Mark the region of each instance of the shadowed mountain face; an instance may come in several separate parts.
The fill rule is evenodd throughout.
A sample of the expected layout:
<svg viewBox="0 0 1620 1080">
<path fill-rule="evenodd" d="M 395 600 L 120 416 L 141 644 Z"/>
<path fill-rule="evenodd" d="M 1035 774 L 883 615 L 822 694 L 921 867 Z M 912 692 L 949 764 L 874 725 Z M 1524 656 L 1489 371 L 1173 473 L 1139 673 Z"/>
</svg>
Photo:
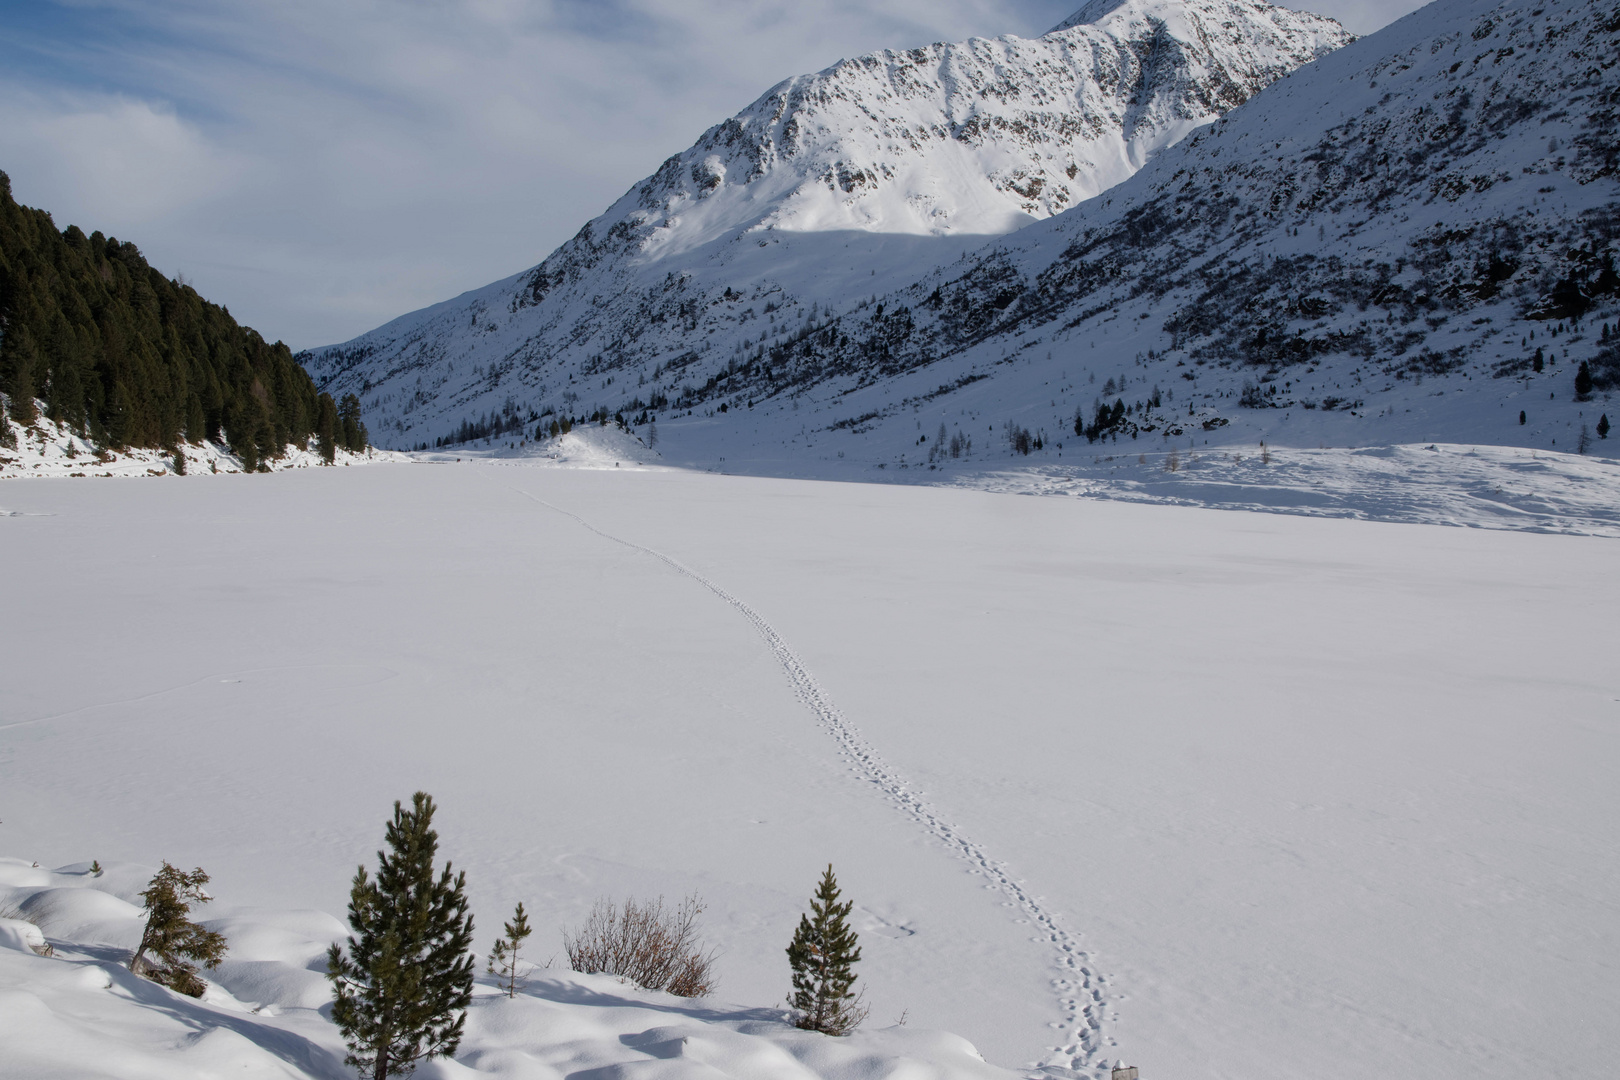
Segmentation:
<svg viewBox="0 0 1620 1080">
<path fill-rule="evenodd" d="M 659 168 L 533 270 L 408 316 L 347 343 L 300 356 L 324 387 L 362 393 L 378 440 L 410 446 L 445 434 L 470 416 L 514 415 L 574 405 L 564 394 L 622 407 L 651 382 L 666 399 L 689 381 L 700 384 L 775 330 L 784 307 L 800 320 L 895 289 L 999 235 L 1057 214 L 1132 175 L 1155 154 L 1279 77 L 1350 40 L 1336 22 L 1250 0 L 1132 0 L 1112 7 L 1100 0 L 1040 39 L 999 38 L 873 54 L 783 82 Z"/>
</svg>

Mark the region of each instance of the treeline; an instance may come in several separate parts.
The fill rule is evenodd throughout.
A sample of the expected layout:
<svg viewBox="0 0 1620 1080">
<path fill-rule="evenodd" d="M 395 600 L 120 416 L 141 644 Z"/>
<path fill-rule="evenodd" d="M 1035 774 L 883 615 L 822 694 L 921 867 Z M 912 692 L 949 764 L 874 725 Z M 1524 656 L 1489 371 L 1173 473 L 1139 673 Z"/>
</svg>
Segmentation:
<svg viewBox="0 0 1620 1080">
<path fill-rule="evenodd" d="M 37 421 L 37 399 L 48 417 L 107 447 L 175 448 L 180 442 L 223 441 L 251 472 L 284 453 L 288 444 L 305 445 L 313 437 L 329 461 L 339 447 L 357 452 L 369 445 L 358 399 L 351 393 L 340 403 L 320 391 L 282 342 L 271 344 L 180 280 L 171 280 L 147 264 L 136 245 L 70 226 L 59 232 L 48 212 L 15 203 L 7 175 L 0 171 L 0 386 L 15 420 L 26 425 Z"/>
</svg>

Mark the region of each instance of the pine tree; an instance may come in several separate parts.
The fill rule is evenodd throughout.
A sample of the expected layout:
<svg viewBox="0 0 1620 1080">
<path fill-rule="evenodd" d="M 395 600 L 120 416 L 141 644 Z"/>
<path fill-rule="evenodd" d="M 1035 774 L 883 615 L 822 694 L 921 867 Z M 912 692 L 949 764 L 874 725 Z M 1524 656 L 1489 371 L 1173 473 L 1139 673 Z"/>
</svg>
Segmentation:
<svg viewBox="0 0 1620 1080">
<path fill-rule="evenodd" d="M 810 915 L 803 915 L 788 952 L 794 990 L 792 1004 L 799 1014 L 795 1024 L 801 1028 L 836 1036 L 847 1034 L 865 1019 L 868 1011 L 852 988 L 856 978 L 852 968 L 861 959 L 856 935 L 847 921 L 853 906 L 852 901 L 838 902 L 840 894 L 830 863 L 813 898 Z"/>
<path fill-rule="evenodd" d="M 1596 431 L 1601 439 L 1606 439 L 1607 435 L 1610 430 L 1610 423 L 1606 414 L 1601 415 L 1596 427 Z"/>
<path fill-rule="evenodd" d="M 233 451 L 257 462 L 280 456 L 287 442 L 302 444 L 314 430 L 317 388 L 283 343 L 267 344 L 259 334 L 235 322 L 225 308 L 206 302 L 178 276 L 172 280 L 150 266 L 135 245 L 70 225 L 59 232 L 47 212 L 16 204 L 6 174 L 0 172 L 0 383 L 16 420 L 33 423 L 36 395 L 45 399 L 46 415 L 101 445 L 172 449 L 179 440 L 227 439 Z"/>
<path fill-rule="evenodd" d="M 336 405 L 331 396 L 323 392 L 318 396 L 316 432 L 318 451 L 327 464 L 334 463 L 337 444 L 337 435 L 340 424 Z"/>
<path fill-rule="evenodd" d="M 353 881 L 349 911 L 350 934 L 347 953 L 335 943 L 328 953 L 328 974 L 336 996 L 332 1015 L 351 1051 L 345 1061 L 375 1080 L 410 1074 L 419 1059 L 452 1055 L 460 1044 L 473 983 L 472 920 L 465 895 L 465 872 L 453 877 L 448 860 L 436 882 L 432 873 L 438 838 L 430 823 L 436 808 L 430 796 L 418 791 L 408 812 L 397 801 L 386 834 L 389 852 L 378 851 L 379 867 L 374 881 L 361 865 Z"/>
<path fill-rule="evenodd" d="M 502 937 L 495 942 L 488 960 L 488 972 L 496 975 L 509 998 L 515 997 L 516 990 L 522 987 L 525 981 L 518 976 L 519 951 L 523 942 L 532 931 L 528 924 L 523 904 L 518 902 L 513 920 L 504 924 Z"/>
<path fill-rule="evenodd" d="M 128 963 L 131 971 L 192 997 L 201 997 L 207 986 L 198 976 L 196 966 L 188 961 L 199 961 L 210 969 L 217 967 L 227 951 L 226 938 L 220 933 L 208 930 L 189 919 L 192 904 L 205 904 L 211 899 L 202 888 L 209 880 L 209 875 L 198 867 L 188 874 L 166 862 L 141 894 L 144 901 L 147 920 L 139 946 Z"/>
<path fill-rule="evenodd" d="M 36 360 L 30 337 L 25 328 L 17 328 L 7 335 L 6 343 L 9 347 L 9 385 L 5 387 L 9 394 L 12 419 L 24 427 L 37 421 L 33 375 Z"/>
<path fill-rule="evenodd" d="M 1593 385 L 1591 373 L 1587 361 L 1581 361 L 1575 379 L 1575 391 L 1578 400 L 1585 400 L 1591 395 Z"/>
<path fill-rule="evenodd" d="M 364 426 L 360 423 L 361 411 L 361 403 L 356 395 L 350 393 L 344 395 L 338 405 L 338 415 L 341 433 L 340 439 L 342 447 L 352 453 L 362 453 L 367 447 L 367 438 Z"/>
</svg>

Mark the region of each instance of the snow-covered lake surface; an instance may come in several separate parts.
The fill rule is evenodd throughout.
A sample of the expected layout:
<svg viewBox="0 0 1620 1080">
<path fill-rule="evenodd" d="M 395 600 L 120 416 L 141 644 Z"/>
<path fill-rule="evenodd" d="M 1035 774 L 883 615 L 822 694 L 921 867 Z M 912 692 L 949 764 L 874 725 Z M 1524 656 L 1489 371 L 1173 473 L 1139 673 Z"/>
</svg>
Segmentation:
<svg viewBox="0 0 1620 1080">
<path fill-rule="evenodd" d="M 518 899 L 532 912 L 534 959 L 546 960 L 598 896 L 703 894 L 724 1005 L 686 1013 L 553 970 L 521 1017 L 482 997 L 465 1061 L 421 1074 L 679 1076 L 788 1075 L 780 1052 L 820 1075 L 998 1076 L 928 1030 L 954 1031 L 999 1066 L 1070 1065 L 1089 1073 L 1121 1057 L 1156 1077 L 1290 1078 L 1597 1076 L 1612 1065 L 1620 979 L 1620 667 L 1614 661 L 1620 594 L 1613 539 L 1010 494 L 983 490 L 739 477 L 645 467 L 559 468 L 542 459 L 506 459 L 139 481 L 44 481 L 1 488 L 0 853 L 0 907 L 78 882 L 45 873 L 102 860 L 114 897 L 40 916 L 59 958 L 0 948 L 0 1013 L 33 1019 L 0 1026 L 0 1058 L 47 1076 L 39 1032 L 89 1030 L 137 1048 L 61 1056 L 61 1075 L 147 1076 L 173 1045 L 174 1075 L 209 1075 L 210 1061 L 259 1063 L 242 1075 L 341 1075 L 311 961 L 341 915 L 355 865 L 372 861 L 391 802 L 423 787 L 439 800 L 443 851 L 468 873 L 483 948 Z M 239 929 L 238 968 L 215 1004 L 168 1006 L 108 967 L 123 902 L 161 859 L 210 870 L 218 902 L 205 912 Z M 819 871 L 830 860 L 856 908 L 873 1032 L 841 1061 L 794 1058 L 795 1035 L 770 1019 L 788 990 L 784 949 Z M 254 1036 L 255 1023 L 298 1033 L 306 1050 Z"/>
</svg>

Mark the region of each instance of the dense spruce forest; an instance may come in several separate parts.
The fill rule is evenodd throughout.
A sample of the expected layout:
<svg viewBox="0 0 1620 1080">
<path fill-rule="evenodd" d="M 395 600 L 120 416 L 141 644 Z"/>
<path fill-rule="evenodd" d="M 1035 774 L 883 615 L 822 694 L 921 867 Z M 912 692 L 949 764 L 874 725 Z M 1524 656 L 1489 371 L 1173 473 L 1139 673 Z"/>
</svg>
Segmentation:
<svg viewBox="0 0 1620 1080">
<path fill-rule="evenodd" d="M 15 203 L 8 176 L 0 171 L 0 387 L 14 421 L 34 424 L 41 404 L 48 419 L 67 426 L 103 447 L 175 448 L 180 442 L 224 442 L 250 472 L 314 437 L 329 462 L 338 448 L 360 452 L 368 444 L 357 398 L 348 394 L 340 404 L 319 390 L 282 342 L 268 343 L 253 329 L 239 325 L 224 307 L 207 302 L 182 280 L 171 280 L 147 264 L 136 245 L 71 226 L 59 232 L 48 212 Z"/>
</svg>

